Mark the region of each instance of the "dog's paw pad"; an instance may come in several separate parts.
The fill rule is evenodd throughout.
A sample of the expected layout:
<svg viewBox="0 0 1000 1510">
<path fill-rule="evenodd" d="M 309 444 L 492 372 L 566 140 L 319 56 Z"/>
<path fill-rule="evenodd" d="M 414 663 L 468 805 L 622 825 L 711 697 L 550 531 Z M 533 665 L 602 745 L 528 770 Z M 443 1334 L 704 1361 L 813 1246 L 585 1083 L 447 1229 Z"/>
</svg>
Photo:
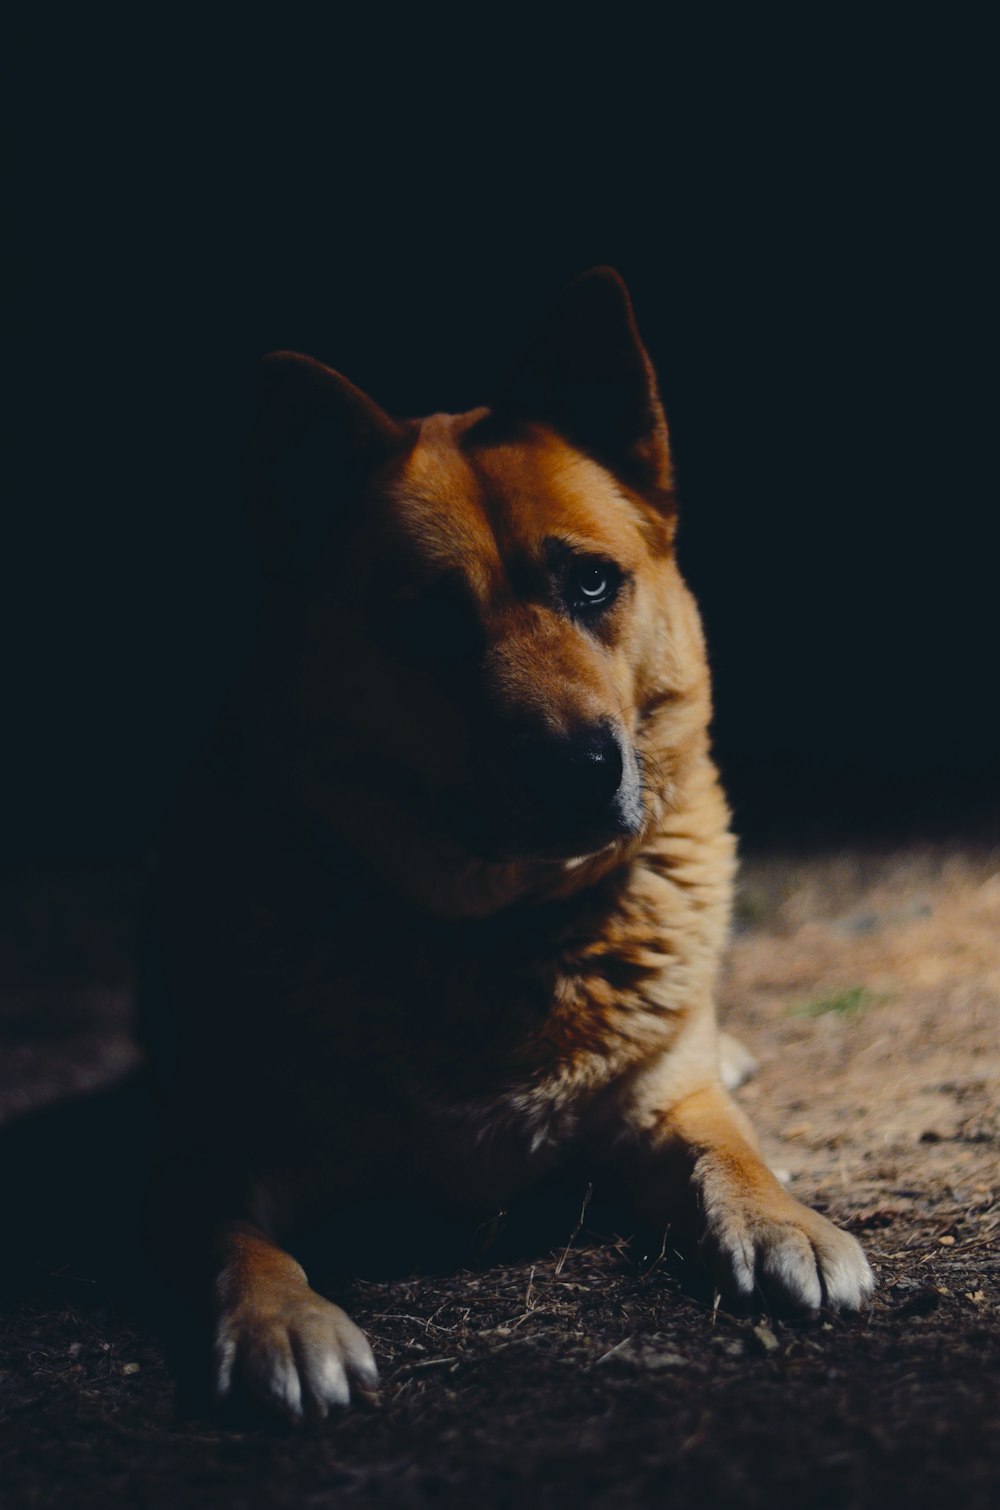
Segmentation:
<svg viewBox="0 0 1000 1510">
<path fill-rule="evenodd" d="M 331 1408 L 347 1406 L 353 1397 L 372 1402 L 377 1398 L 378 1372 L 368 1339 L 339 1307 L 308 1290 L 267 1305 L 248 1299 L 223 1313 L 218 1319 L 213 1352 L 217 1398 L 221 1401 L 241 1392 L 295 1420 L 326 1417 Z"/>
</svg>

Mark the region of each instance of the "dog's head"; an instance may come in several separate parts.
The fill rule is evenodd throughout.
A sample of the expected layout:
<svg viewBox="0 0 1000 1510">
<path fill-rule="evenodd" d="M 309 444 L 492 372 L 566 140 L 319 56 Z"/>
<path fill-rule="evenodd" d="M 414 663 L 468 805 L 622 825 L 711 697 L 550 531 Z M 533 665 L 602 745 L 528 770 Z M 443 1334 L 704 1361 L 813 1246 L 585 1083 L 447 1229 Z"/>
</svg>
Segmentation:
<svg viewBox="0 0 1000 1510">
<path fill-rule="evenodd" d="M 261 405 L 249 461 L 252 501 L 272 580 L 289 746 L 305 803 L 329 820 L 399 886 L 436 911 L 483 913 L 528 892 L 546 896 L 604 871 L 642 843 L 660 821 L 683 763 L 704 748 L 709 714 L 708 682 L 698 614 L 673 557 L 675 510 L 666 427 L 651 365 L 639 339 L 625 287 L 615 273 L 601 269 L 578 279 L 487 409 L 397 422 L 338 374 L 305 357 L 279 352 L 264 363 Z"/>
</svg>

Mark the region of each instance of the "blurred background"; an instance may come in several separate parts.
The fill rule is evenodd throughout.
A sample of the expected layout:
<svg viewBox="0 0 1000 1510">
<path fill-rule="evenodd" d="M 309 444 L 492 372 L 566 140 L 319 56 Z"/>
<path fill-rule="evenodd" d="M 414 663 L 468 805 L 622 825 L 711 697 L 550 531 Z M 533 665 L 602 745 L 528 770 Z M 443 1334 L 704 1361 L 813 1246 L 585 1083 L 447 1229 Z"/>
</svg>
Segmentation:
<svg viewBox="0 0 1000 1510">
<path fill-rule="evenodd" d="M 253 366 L 272 347 L 297 347 L 339 368 L 397 413 L 466 408 L 488 398 L 493 377 L 559 286 L 592 263 L 610 262 L 624 274 L 663 387 L 681 481 L 681 562 L 703 606 L 715 673 L 718 751 L 742 833 L 758 839 L 982 828 L 994 806 L 1000 746 L 996 690 L 996 573 L 988 542 L 996 498 L 986 445 L 983 136 L 971 49 L 938 47 L 933 30 L 835 20 L 804 34 L 759 17 L 650 37 L 636 18 L 560 30 L 504 13 L 472 34 L 442 18 L 354 22 L 321 39 L 300 29 L 83 19 L 34 37 L 14 75 L 14 226 L 5 291 L 9 378 L 4 557 L 5 864 L 130 860 L 151 845 L 171 788 L 211 721 L 246 640 L 256 583 L 236 482 Z"/>
</svg>

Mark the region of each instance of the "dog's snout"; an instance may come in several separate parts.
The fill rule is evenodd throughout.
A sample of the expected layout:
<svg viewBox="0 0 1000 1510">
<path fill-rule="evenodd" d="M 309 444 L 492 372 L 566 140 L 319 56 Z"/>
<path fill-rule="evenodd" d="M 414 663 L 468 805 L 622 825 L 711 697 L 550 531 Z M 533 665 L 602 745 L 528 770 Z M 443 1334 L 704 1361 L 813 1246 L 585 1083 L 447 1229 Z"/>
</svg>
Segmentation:
<svg viewBox="0 0 1000 1510">
<path fill-rule="evenodd" d="M 557 811 L 568 817 L 588 818 L 604 809 L 617 794 L 623 780 L 623 761 L 621 747 L 614 733 L 602 724 L 570 736 L 544 737 L 521 737 L 514 742 L 510 751 L 512 772 L 518 785 L 536 804 L 550 812 Z"/>
</svg>

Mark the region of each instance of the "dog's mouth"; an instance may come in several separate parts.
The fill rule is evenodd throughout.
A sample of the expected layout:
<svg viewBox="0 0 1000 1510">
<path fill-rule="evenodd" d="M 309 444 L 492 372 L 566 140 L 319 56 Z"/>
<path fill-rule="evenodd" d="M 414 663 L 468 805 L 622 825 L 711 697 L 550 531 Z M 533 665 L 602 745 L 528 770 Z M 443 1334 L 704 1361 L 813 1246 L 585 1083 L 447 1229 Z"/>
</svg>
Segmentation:
<svg viewBox="0 0 1000 1510">
<path fill-rule="evenodd" d="M 601 815 L 585 811 L 555 813 L 535 810 L 524 802 L 485 801 L 482 792 L 472 787 L 456 787 L 440 794 L 433 803 L 430 815 L 433 826 L 463 849 L 486 862 L 507 863 L 520 861 L 563 862 L 589 858 L 618 844 L 627 843 L 641 831 L 643 816 L 641 792 L 631 793 L 629 802 L 612 802 Z"/>
<path fill-rule="evenodd" d="M 432 792 L 418 774 L 385 757 L 356 751 L 351 758 L 320 762 L 319 785 L 348 793 L 352 788 L 391 794 L 397 806 L 408 810 L 426 829 L 485 863 L 547 862 L 560 863 L 586 859 L 618 845 L 626 845 L 640 833 L 646 818 L 642 787 L 634 754 L 627 752 L 610 774 L 596 777 L 586 764 L 577 774 L 561 770 L 555 779 L 536 777 L 534 785 L 524 775 L 524 763 L 483 761 L 473 778 Z"/>
<path fill-rule="evenodd" d="M 521 824 L 505 823 L 483 813 L 467 792 L 449 792 L 434 809 L 435 825 L 447 837 L 478 858 L 488 862 L 501 863 L 523 860 L 546 860 L 559 861 L 585 857 L 601 851 L 620 837 L 608 829 L 571 832 L 561 834 L 545 833 L 543 829 L 532 831 Z"/>
</svg>

